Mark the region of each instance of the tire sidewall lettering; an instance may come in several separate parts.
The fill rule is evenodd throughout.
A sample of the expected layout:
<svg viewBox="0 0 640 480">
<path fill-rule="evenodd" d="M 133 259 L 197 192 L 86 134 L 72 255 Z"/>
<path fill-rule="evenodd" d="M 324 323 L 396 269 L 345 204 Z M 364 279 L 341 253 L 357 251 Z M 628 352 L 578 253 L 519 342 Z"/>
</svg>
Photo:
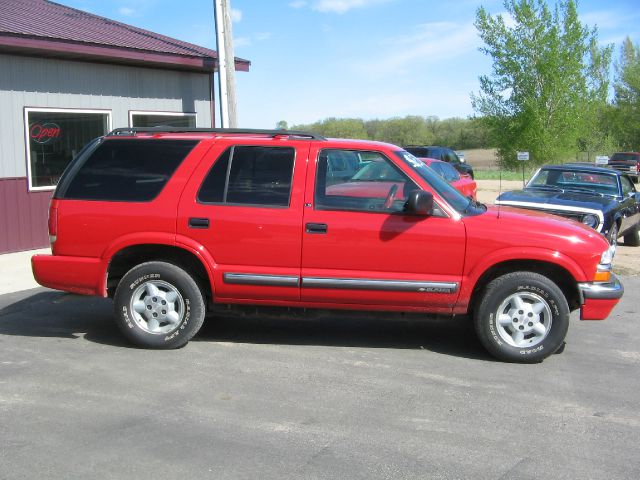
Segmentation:
<svg viewBox="0 0 640 480">
<path fill-rule="evenodd" d="M 129 290 L 134 290 L 141 283 L 148 280 L 152 280 L 161 279 L 161 275 L 159 274 L 147 274 L 140 277 L 139 277 L 133 282 L 129 285 Z"/>
</svg>

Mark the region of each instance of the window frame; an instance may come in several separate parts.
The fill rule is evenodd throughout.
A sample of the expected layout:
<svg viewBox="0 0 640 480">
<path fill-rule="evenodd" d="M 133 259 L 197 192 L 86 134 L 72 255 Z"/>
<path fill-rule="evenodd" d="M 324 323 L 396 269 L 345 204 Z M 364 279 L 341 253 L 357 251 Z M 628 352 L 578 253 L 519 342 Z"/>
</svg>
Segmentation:
<svg viewBox="0 0 640 480">
<path fill-rule="evenodd" d="M 197 112 L 176 112 L 164 111 L 142 110 L 129 110 L 128 115 L 128 123 L 129 127 L 134 128 L 133 121 L 133 115 L 152 115 L 156 116 L 189 117 L 193 117 L 195 121 L 195 125 L 194 128 L 197 128 Z"/>
<path fill-rule="evenodd" d="M 413 183 L 417 190 L 423 190 L 421 186 L 419 185 L 390 158 L 382 152 L 375 150 L 363 150 L 344 148 L 328 147 L 319 150 L 315 164 L 315 181 L 313 195 L 313 200 L 314 210 L 321 211 L 331 211 L 373 214 L 394 215 L 407 215 L 402 211 L 383 211 L 344 207 L 326 206 L 322 205 L 319 199 L 319 184 L 318 179 L 320 176 L 319 172 L 320 166 L 320 158 L 323 152 L 332 151 L 344 151 L 355 152 L 359 154 L 368 153 L 373 153 L 378 155 L 381 159 L 385 161 L 398 173 L 407 180 Z M 325 180 L 325 197 L 327 186 Z M 327 174 L 329 169 L 327 168 Z M 338 198 L 340 195 L 336 195 Z"/>
<path fill-rule="evenodd" d="M 24 118 L 25 148 L 26 167 L 29 192 L 48 191 L 54 191 L 58 185 L 44 186 L 33 186 L 31 158 L 29 113 L 67 113 L 90 114 L 96 114 L 107 115 L 107 131 L 103 133 L 106 134 L 114 129 L 112 121 L 113 114 L 113 110 L 109 109 L 91 109 L 69 108 L 32 107 L 24 107 Z M 91 141 L 93 139 L 88 139 L 85 145 Z M 71 158 L 68 165 L 74 160 Z"/>
<path fill-rule="evenodd" d="M 226 148 L 214 159 L 206 173 L 202 178 L 195 197 L 196 202 L 201 205 L 218 206 L 244 207 L 257 208 L 280 209 L 289 209 L 291 206 L 291 200 L 294 187 L 294 180 L 298 151 L 296 147 L 289 145 L 276 146 L 272 145 L 248 144 L 232 144 Z M 293 151 L 293 159 L 291 167 L 291 171 L 288 197 L 286 205 L 267 204 L 259 203 L 250 203 L 230 202 L 226 200 L 228 195 L 229 187 L 229 179 L 233 166 L 233 160 L 236 148 L 244 148 L 242 147 L 255 148 L 264 148 L 285 149 Z M 225 174 L 223 197 L 223 201 L 204 201 L 200 199 L 200 194 L 205 183 L 218 161 L 229 151 L 229 158 Z"/>
</svg>

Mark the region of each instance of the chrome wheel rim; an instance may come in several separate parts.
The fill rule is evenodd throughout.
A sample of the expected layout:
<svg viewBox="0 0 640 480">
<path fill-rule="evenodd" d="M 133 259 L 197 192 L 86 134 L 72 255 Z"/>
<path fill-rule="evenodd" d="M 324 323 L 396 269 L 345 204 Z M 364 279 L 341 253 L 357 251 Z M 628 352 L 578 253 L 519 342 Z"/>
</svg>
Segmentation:
<svg viewBox="0 0 640 480">
<path fill-rule="evenodd" d="M 614 223 L 609 233 L 609 241 L 610 245 L 617 246 L 618 230 L 618 228 L 617 223 Z"/>
<path fill-rule="evenodd" d="M 509 296 L 502 302 L 496 312 L 496 326 L 499 335 L 506 343 L 517 348 L 532 347 L 542 342 L 549 334 L 552 323 L 552 314 L 548 303 L 539 295 L 529 292 L 521 292 Z"/>
<path fill-rule="evenodd" d="M 167 282 L 159 280 L 152 280 L 139 285 L 132 295 L 130 305 L 133 319 L 137 326 L 147 333 L 156 334 L 167 334 L 177 329 L 182 321 L 185 311 L 185 302 L 176 287 Z"/>
</svg>

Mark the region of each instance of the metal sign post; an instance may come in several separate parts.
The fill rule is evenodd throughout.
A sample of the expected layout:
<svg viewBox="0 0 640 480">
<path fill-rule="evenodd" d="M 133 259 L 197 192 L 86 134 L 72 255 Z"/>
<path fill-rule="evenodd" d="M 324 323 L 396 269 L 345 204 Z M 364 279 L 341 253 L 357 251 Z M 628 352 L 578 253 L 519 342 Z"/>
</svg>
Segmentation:
<svg viewBox="0 0 640 480">
<path fill-rule="evenodd" d="M 517 160 L 522 162 L 522 169 L 523 189 L 525 186 L 525 162 L 529 160 L 529 152 L 522 152 L 518 151 L 517 154 Z"/>
</svg>

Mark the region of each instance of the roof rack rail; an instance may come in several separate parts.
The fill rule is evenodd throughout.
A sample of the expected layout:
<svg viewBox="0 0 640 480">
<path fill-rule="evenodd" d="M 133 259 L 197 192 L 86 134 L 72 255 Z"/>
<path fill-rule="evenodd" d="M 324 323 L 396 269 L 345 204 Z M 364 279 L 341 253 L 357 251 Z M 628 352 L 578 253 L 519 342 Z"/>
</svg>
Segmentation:
<svg viewBox="0 0 640 480">
<path fill-rule="evenodd" d="M 286 136 L 312 140 L 319 140 L 323 141 L 327 139 L 322 136 L 308 132 L 280 129 L 276 130 L 256 129 L 214 128 L 169 127 L 158 126 L 156 127 L 131 127 L 117 128 L 108 133 L 106 136 L 134 136 L 139 133 L 212 133 L 235 134 L 244 134 L 265 135 L 273 137 L 280 136 Z"/>
</svg>

